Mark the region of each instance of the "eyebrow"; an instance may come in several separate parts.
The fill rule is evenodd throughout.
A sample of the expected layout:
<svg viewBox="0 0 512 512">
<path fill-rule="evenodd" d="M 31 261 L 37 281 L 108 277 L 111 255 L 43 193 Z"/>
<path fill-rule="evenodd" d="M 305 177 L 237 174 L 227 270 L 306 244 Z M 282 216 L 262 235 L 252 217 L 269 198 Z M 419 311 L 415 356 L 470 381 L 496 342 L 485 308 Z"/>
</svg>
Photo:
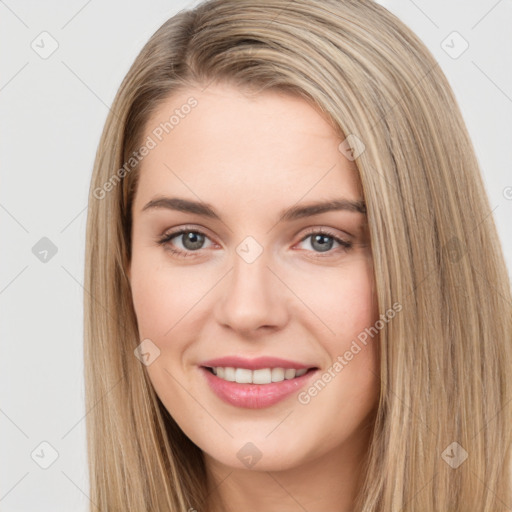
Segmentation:
<svg viewBox="0 0 512 512">
<path fill-rule="evenodd" d="M 342 198 L 319 202 L 313 202 L 302 205 L 293 206 L 280 212 L 279 222 L 285 221 L 289 221 L 320 214 L 331 211 L 339 211 L 341 210 L 366 214 L 366 207 L 364 201 L 360 200 L 351 200 Z M 148 210 L 158 208 L 164 208 L 182 212 L 195 214 L 221 221 L 222 220 L 210 204 L 181 198 L 171 197 L 159 197 L 150 201 L 142 208 L 142 212 Z"/>
</svg>

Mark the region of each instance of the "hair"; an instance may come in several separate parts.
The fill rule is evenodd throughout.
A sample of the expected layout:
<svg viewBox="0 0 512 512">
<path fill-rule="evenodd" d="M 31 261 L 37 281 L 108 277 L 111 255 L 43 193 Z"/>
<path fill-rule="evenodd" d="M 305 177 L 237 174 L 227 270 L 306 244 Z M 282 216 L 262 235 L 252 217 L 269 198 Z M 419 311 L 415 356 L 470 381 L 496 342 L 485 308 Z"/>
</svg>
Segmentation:
<svg viewBox="0 0 512 512">
<path fill-rule="evenodd" d="M 511 409 L 512 326 L 510 282 L 476 156 L 455 97 L 439 65 L 423 43 L 398 18 L 371 0 L 211 0 L 171 17 L 154 34 L 140 52 L 118 90 L 98 146 L 90 189 L 86 241 L 84 342 L 87 433 L 91 510 L 186 511 L 193 507 L 208 511 L 207 475 L 201 450 L 186 437 L 157 397 L 142 363 L 133 355 L 140 341 L 127 272 L 131 253 L 131 209 L 140 170 L 139 155 L 149 117 L 173 93 L 218 82 L 258 92 L 279 91 L 300 97 L 317 107 L 340 137 L 362 141 L 365 150 L 355 158 L 366 205 L 378 306 L 381 313 L 398 301 L 404 309 L 380 331 L 380 396 L 363 479 L 353 511 L 361 512 L 401 510 L 497 512 L 511 506 Z M 468 456 L 458 467 L 445 461 L 464 450 Z"/>
</svg>

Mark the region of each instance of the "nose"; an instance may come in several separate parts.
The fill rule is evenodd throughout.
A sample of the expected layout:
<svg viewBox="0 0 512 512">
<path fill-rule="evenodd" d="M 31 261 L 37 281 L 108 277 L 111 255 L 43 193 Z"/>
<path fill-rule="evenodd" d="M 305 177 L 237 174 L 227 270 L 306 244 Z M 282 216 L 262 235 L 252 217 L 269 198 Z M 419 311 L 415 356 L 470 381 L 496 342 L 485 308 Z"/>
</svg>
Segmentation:
<svg viewBox="0 0 512 512">
<path fill-rule="evenodd" d="M 232 270 L 224 280 L 224 286 L 219 289 L 219 297 L 217 302 L 215 315 L 218 322 L 224 327 L 228 327 L 240 334 L 246 336 L 258 333 L 266 333 L 270 330 L 278 330 L 284 327 L 288 321 L 289 315 L 287 305 L 288 296 L 286 287 L 270 267 L 264 253 L 254 261 L 249 263 L 239 256 L 235 255 Z"/>
</svg>

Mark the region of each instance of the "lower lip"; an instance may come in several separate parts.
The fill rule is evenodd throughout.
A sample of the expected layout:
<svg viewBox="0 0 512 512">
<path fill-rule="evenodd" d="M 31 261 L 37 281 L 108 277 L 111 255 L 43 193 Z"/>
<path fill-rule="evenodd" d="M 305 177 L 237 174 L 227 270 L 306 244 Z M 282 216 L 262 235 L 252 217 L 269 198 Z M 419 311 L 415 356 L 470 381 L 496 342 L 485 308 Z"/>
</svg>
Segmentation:
<svg viewBox="0 0 512 512">
<path fill-rule="evenodd" d="M 227 381 L 218 377 L 204 367 L 199 367 L 213 392 L 222 400 L 232 405 L 243 408 L 258 409 L 271 406 L 279 402 L 294 393 L 304 386 L 318 370 L 310 370 L 303 375 L 295 378 L 267 384 L 243 384 Z"/>
</svg>

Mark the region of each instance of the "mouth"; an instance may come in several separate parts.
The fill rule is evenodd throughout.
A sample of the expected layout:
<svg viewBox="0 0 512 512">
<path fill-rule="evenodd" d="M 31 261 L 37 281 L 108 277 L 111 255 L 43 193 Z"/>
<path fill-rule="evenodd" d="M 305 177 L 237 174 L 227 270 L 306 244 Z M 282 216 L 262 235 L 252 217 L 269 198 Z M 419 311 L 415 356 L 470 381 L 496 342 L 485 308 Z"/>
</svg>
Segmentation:
<svg viewBox="0 0 512 512">
<path fill-rule="evenodd" d="M 318 373 L 319 368 L 315 366 L 309 366 L 282 360 L 272 360 L 276 367 L 267 360 L 262 359 L 246 362 L 244 366 L 253 366 L 253 368 L 244 367 L 241 362 L 239 366 L 225 366 L 226 362 L 220 361 L 199 366 L 200 371 L 213 394 L 224 402 L 236 407 L 252 409 L 260 409 L 272 406 L 298 392 Z M 233 363 L 233 357 L 229 362 Z"/>
</svg>

